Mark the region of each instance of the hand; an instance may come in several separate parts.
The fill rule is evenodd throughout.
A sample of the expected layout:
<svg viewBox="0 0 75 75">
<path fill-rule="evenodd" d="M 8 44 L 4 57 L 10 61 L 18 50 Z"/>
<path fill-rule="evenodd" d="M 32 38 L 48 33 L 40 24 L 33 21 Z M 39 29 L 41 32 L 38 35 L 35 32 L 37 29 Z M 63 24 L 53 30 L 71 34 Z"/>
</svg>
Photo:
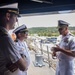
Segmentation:
<svg viewBox="0 0 75 75">
<path fill-rule="evenodd" d="M 14 63 L 10 63 L 12 64 L 7 64 L 6 66 L 8 69 L 9 70 L 12 72 L 16 71 L 18 68 L 16 64 Z"/>
<path fill-rule="evenodd" d="M 61 51 L 62 50 L 57 44 L 56 47 L 52 47 L 52 49 L 54 52 Z"/>
<path fill-rule="evenodd" d="M 27 68 L 24 70 L 27 71 L 29 69 Z"/>
<path fill-rule="evenodd" d="M 56 52 L 54 52 L 53 51 L 52 56 L 56 56 Z"/>
<path fill-rule="evenodd" d="M 56 52 L 53 52 L 52 54 L 52 58 L 54 59 L 58 58 L 56 56 Z"/>
</svg>

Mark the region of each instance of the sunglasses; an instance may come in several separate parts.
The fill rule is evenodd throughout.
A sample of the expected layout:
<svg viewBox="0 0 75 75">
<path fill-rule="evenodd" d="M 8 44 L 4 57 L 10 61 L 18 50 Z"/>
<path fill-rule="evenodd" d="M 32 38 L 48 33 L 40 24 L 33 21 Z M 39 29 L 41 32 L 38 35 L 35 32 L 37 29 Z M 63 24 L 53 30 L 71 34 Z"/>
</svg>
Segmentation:
<svg viewBox="0 0 75 75">
<path fill-rule="evenodd" d="M 28 34 L 28 32 L 27 32 L 23 32 L 21 33 Z"/>
<path fill-rule="evenodd" d="M 57 29 L 60 31 L 61 31 L 64 29 L 62 28 Z"/>
</svg>

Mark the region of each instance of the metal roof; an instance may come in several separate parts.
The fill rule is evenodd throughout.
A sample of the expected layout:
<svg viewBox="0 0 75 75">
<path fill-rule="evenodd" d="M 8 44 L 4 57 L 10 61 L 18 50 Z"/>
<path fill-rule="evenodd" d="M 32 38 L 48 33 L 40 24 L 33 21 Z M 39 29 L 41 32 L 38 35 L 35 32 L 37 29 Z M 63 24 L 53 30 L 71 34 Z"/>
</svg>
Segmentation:
<svg viewBox="0 0 75 75">
<path fill-rule="evenodd" d="M 0 0 L 0 5 L 10 4 L 13 3 L 18 2 L 20 11 L 20 14 L 28 14 L 41 13 L 48 12 L 46 13 L 51 12 L 53 13 L 55 10 L 55 12 L 59 11 L 68 10 L 75 10 L 75 0 Z"/>
</svg>

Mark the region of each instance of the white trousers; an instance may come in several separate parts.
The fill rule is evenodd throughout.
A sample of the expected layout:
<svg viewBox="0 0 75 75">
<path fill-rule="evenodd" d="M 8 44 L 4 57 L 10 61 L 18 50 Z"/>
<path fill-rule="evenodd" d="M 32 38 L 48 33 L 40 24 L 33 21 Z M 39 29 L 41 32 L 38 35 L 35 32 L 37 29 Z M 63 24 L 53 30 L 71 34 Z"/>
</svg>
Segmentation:
<svg viewBox="0 0 75 75">
<path fill-rule="evenodd" d="M 73 66 L 74 66 L 73 61 L 70 61 L 66 60 L 68 61 L 61 60 L 57 62 L 56 69 L 56 74 L 54 75 L 74 75 Z"/>
</svg>

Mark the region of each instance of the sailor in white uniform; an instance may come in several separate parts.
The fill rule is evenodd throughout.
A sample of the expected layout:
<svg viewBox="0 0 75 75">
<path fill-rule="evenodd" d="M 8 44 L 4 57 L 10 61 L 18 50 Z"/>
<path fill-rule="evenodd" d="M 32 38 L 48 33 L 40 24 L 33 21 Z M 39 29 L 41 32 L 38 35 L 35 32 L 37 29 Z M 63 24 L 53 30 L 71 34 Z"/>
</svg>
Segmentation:
<svg viewBox="0 0 75 75">
<path fill-rule="evenodd" d="M 56 42 L 57 46 L 55 47 L 53 47 L 53 49 L 56 53 L 56 55 L 58 59 L 58 61 L 56 67 L 56 75 L 73 75 L 74 73 L 74 64 L 75 50 L 75 38 L 68 30 L 68 26 L 69 24 L 67 22 L 60 20 L 58 22 L 58 30 L 60 34 L 59 38 L 58 36 L 59 39 L 57 39 L 57 44 Z"/>
<path fill-rule="evenodd" d="M 28 30 L 26 26 L 27 25 L 22 25 L 20 26 L 13 31 L 16 35 L 17 39 L 16 40 L 16 44 L 18 47 L 18 49 L 22 57 L 24 57 L 26 61 L 27 61 L 26 66 L 28 69 L 30 62 L 30 54 L 29 49 L 25 41 L 25 39 L 27 39 L 28 34 Z M 22 75 L 27 75 L 27 71 L 23 71 L 25 72 L 22 72 Z"/>
</svg>

